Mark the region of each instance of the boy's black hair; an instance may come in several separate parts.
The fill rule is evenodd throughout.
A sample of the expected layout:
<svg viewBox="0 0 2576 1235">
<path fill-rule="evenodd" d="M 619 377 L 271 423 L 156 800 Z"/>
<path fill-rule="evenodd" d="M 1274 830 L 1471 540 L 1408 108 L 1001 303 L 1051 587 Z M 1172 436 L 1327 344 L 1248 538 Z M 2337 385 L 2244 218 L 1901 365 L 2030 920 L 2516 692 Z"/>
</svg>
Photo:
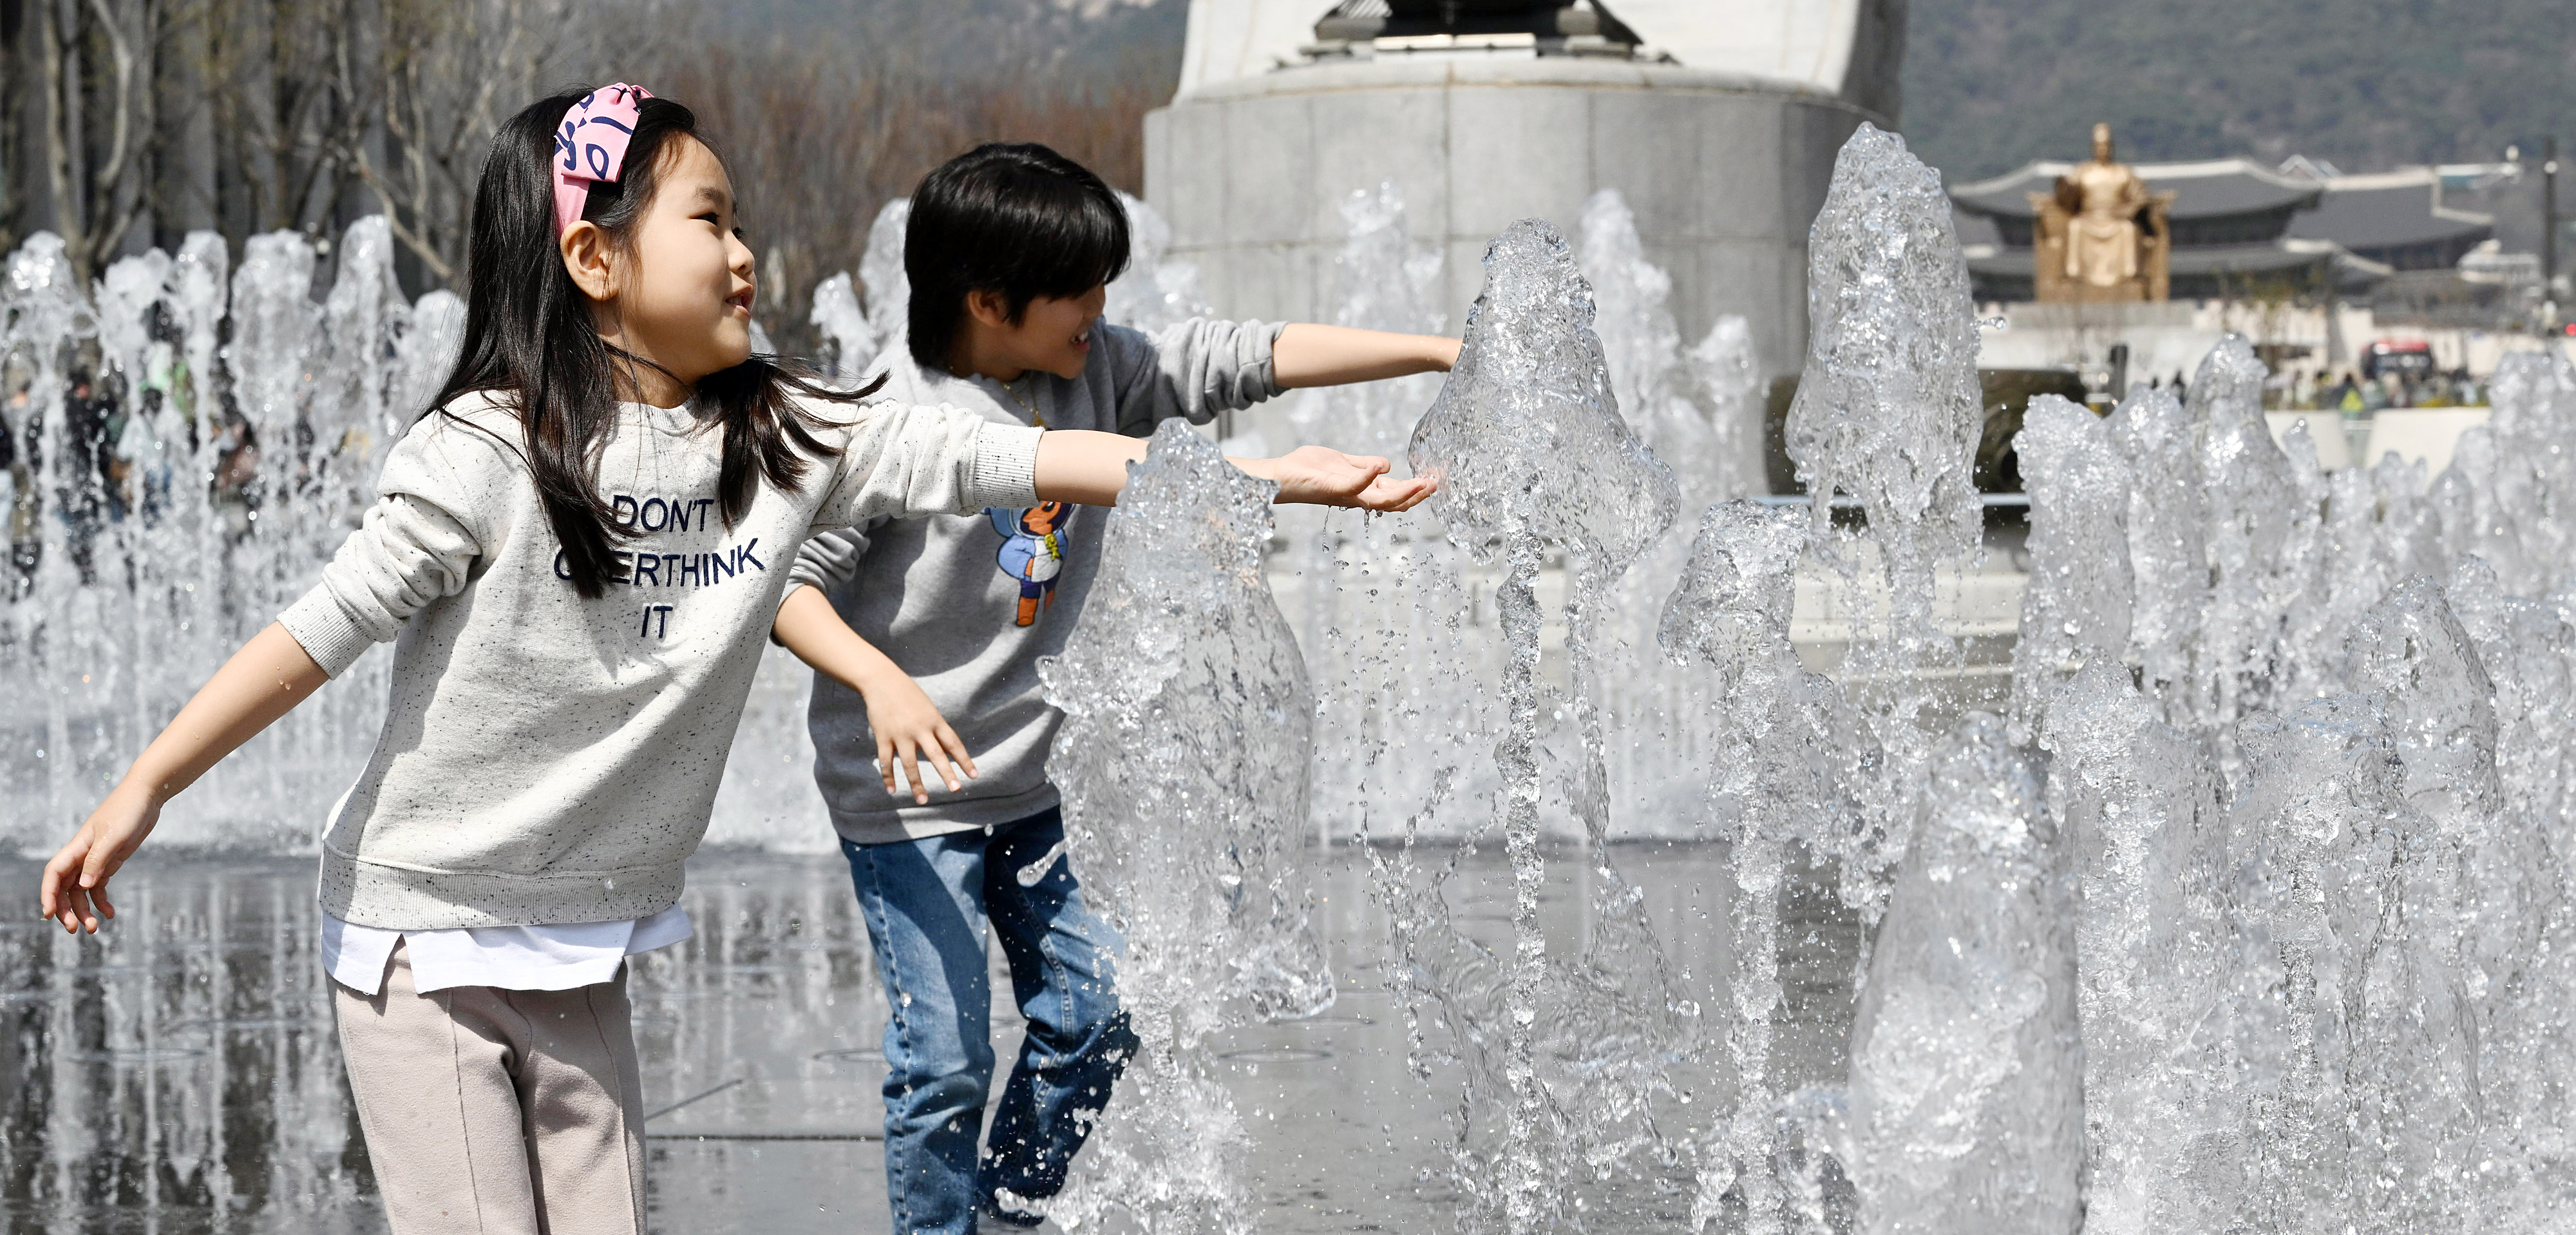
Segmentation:
<svg viewBox="0 0 2576 1235">
<path fill-rule="evenodd" d="M 1033 299 L 1077 297 L 1116 278 L 1127 266 L 1130 248 L 1129 221 L 1115 193 L 1096 174 L 1045 146 L 1033 143 L 984 143 L 926 175 L 913 196 L 903 256 L 909 283 L 908 346 L 923 367 L 945 372 L 966 313 L 966 295 L 976 290 L 1003 294 L 1012 322 L 1017 322 Z"/>
<path fill-rule="evenodd" d="M 500 126 L 477 185 L 468 235 L 465 333 L 457 363 L 429 407 L 435 413 L 469 391 L 507 394 L 524 432 L 519 447 L 563 553 L 561 568 L 582 597 L 597 599 L 618 576 L 613 543 L 633 537 L 598 490 L 597 469 L 618 415 L 615 370 L 650 364 L 599 337 L 587 298 L 573 282 L 560 255 L 551 173 L 556 131 L 569 108 L 590 92 L 574 91 L 537 101 Z M 802 402 L 849 403 L 870 392 L 828 391 L 800 364 L 755 354 L 743 363 L 699 380 L 695 389 L 704 428 L 722 433 L 718 508 L 729 527 L 749 509 L 760 483 L 791 490 L 804 479 L 811 461 L 840 453 L 820 435 L 835 424 L 810 411 Z M 666 159 L 683 140 L 707 144 L 690 109 L 665 98 L 643 99 L 619 180 L 590 183 L 583 215 L 625 253 L 658 185 Z"/>
</svg>

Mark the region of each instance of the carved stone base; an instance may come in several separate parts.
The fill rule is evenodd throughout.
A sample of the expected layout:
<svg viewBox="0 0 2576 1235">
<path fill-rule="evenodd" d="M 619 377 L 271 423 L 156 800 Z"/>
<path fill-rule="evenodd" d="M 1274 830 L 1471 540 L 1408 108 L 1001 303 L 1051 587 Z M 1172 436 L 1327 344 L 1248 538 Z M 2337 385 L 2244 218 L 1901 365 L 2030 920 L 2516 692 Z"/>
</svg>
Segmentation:
<svg viewBox="0 0 2576 1235">
<path fill-rule="evenodd" d="M 2076 280 L 2059 280 L 2060 300 L 2079 303 L 2115 303 L 2142 302 L 2150 299 L 2144 276 L 2139 276 L 2107 287 Z"/>
</svg>

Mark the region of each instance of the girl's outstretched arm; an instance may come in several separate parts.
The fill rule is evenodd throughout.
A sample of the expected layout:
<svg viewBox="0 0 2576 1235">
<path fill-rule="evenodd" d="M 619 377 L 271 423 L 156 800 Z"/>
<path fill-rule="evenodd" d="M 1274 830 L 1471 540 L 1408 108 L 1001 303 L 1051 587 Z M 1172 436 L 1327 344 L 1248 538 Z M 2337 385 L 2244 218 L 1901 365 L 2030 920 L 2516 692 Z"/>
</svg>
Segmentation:
<svg viewBox="0 0 2576 1235">
<path fill-rule="evenodd" d="M 156 825 L 161 807 L 218 762 L 320 688 L 329 677 L 285 627 L 272 622 L 223 665 L 135 761 L 123 779 L 61 850 L 45 865 L 40 882 L 41 916 L 58 920 L 67 931 L 98 931 L 101 919 L 115 917 L 106 883 Z"/>
<path fill-rule="evenodd" d="M 1440 336 L 1410 335 L 1297 322 L 1284 328 L 1273 343 L 1273 373 L 1280 386 L 1287 388 L 1318 387 L 1392 378 L 1430 371 L 1446 371 L 1454 366 L 1462 341 Z"/>
<path fill-rule="evenodd" d="M 1229 458 L 1235 465 L 1251 475 L 1280 484 L 1276 502 L 1356 507 L 1388 512 L 1408 509 L 1428 497 L 1435 487 L 1428 478 L 1397 479 L 1387 475 L 1390 464 L 1382 457 L 1349 455 L 1320 446 L 1306 446 L 1274 458 Z M 1126 482 L 1128 465 L 1146 458 L 1148 441 L 1119 434 L 1077 430 L 1050 430 L 1040 438 L 1035 463 L 1036 490 L 1042 499 L 1113 507 Z"/>
</svg>

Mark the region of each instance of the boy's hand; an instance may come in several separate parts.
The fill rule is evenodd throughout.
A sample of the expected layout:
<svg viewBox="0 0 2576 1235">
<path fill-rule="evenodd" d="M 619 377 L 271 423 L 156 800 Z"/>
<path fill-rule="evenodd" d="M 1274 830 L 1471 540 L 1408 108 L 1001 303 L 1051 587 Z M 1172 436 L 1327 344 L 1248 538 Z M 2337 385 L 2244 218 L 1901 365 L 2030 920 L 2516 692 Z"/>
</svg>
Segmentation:
<svg viewBox="0 0 2576 1235">
<path fill-rule="evenodd" d="M 793 654 L 861 695 L 876 743 L 876 763 L 888 794 L 897 793 L 896 774 L 899 763 L 909 762 L 907 780 L 917 804 L 928 804 L 928 782 L 920 762 L 926 754 L 950 791 L 962 790 L 961 774 L 971 779 L 977 772 L 964 744 L 916 682 L 881 651 L 853 632 L 817 588 L 796 584 L 782 602 L 773 623 L 773 633 Z M 1127 441 L 1107 434 L 1087 434 L 1091 437 Z"/>
<path fill-rule="evenodd" d="M 1273 459 L 1236 460 L 1237 465 L 1250 474 L 1277 482 L 1280 487 L 1276 502 L 1355 507 L 1384 512 L 1404 511 L 1426 499 L 1437 485 L 1429 478 L 1397 479 L 1387 475 L 1391 464 L 1383 457 L 1350 455 L 1325 447 L 1309 445 Z"/>
<path fill-rule="evenodd" d="M 107 894 L 107 881 L 156 826 L 160 805 L 141 789 L 121 784 L 93 813 L 67 844 L 47 863 L 40 878 L 41 917 L 55 919 L 68 931 L 97 933 L 102 919 L 112 919 L 116 914 Z"/>
<path fill-rule="evenodd" d="M 923 772 L 922 759 L 926 754 L 948 790 L 955 793 L 964 787 L 960 777 L 973 778 L 977 772 L 965 745 L 928 697 L 909 676 L 898 672 L 874 675 L 862 691 L 870 727 L 876 739 L 878 767 L 888 794 L 898 793 L 896 771 L 899 763 L 907 765 L 906 779 L 917 804 L 928 804 L 928 781 Z"/>
</svg>

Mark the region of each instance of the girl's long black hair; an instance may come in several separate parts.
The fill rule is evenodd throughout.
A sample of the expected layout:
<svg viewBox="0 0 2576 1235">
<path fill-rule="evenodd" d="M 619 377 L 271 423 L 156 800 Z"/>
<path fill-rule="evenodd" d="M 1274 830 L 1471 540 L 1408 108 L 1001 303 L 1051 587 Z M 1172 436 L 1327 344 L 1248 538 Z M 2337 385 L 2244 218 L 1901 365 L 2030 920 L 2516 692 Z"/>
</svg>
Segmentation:
<svg viewBox="0 0 2576 1235">
<path fill-rule="evenodd" d="M 618 416 L 615 367 L 650 364 L 599 337 L 589 301 L 564 268 L 556 230 L 550 169 L 556 126 L 588 90 L 536 101 L 500 127 L 479 180 L 469 229 L 465 335 L 457 364 L 429 407 L 440 412 L 461 395 L 476 392 L 506 393 L 522 424 L 524 457 L 562 551 L 563 567 L 581 596 L 596 599 L 617 576 L 612 544 L 636 533 L 621 524 L 596 485 L 598 467 Z M 722 426 L 718 504 L 729 526 L 747 513 L 760 482 L 791 489 L 803 480 L 811 458 L 839 454 L 817 432 L 835 425 L 798 404 L 799 397 L 851 404 L 873 391 L 839 392 L 818 385 L 808 369 L 787 369 L 775 358 L 755 355 L 742 364 L 706 377 L 695 386 L 701 421 Z M 612 245 L 631 255 L 633 231 L 653 199 L 665 155 L 676 138 L 704 141 L 691 110 L 667 99 L 644 99 L 618 182 L 593 182 L 582 217 L 600 227 Z"/>
</svg>

